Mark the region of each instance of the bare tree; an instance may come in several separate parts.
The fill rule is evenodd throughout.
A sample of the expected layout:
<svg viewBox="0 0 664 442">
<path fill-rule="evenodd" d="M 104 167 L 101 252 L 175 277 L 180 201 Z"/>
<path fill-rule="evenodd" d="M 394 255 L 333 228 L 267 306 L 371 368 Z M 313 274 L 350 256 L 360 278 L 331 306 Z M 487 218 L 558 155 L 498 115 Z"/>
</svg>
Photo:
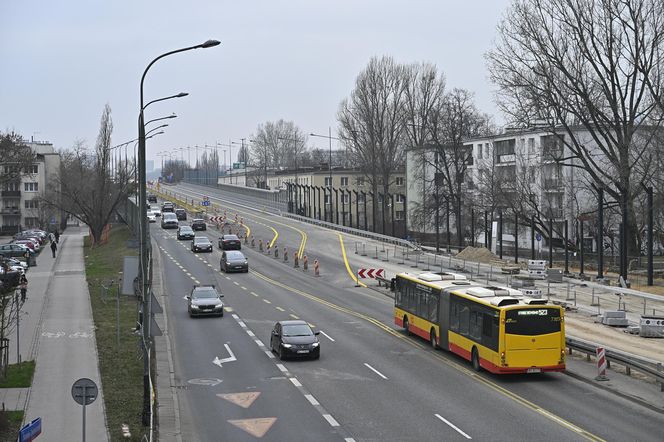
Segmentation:
<svg viewBox="0 0 664 442">
<path fill-rule="evenodd" d="M 372 58 L 365 69 L 356 78 L 355 87 L 348 98 L 341 102 L 337 116 L 340 127 L 339 132 L 340 137 L 349 150 L 354 162 L 365 173 L 375 198 L 381 189 L 383 196 L 388 194 L 394 171 L 404 164 L 405 113 L 404 109 L 406 84 L 408 79 L 404 66 L 396 64 L 392 58 L 385 56 L 381 58 Z M 377 217 L 376 208 L 372 204 L 373 210 L 374 230 Z M 384 214 L 386 197 L 382 201 Z M 385 221 L 383 218 L 383 233 Z"/>
<path fill-rule="evenodd" d="M 271 168 L 276 169 L 297 167 L 308 160 L 303 155 L 307 148 L 307 137 L 305 133 L 291 121 L 285 121 L 281 119 L 275 122 L 269 121 L 258 126 L 255 134 L 252 135 L 250 155 L 251 161 L 254 166 L 263 170 L 265 186 L 267 186 L 267 171 Z"/>
<path fill-rule="evenodd" d="M 652 149 L 653 134 L 659 133 L 662 120 L 660 97 L 664 64 L 664 17 L 661 0 L 516 0 L 498 27 L 498 45 L 487 55 L 492 78 L 498 86 L 501 108 L 515 122 L 528 126 L 535 121 L 545 121 L 550 132 L 563 134 L 565 144 L 571 155 L 558 160 L 563 164 L 581 168 L 622 207 L 622 220 L 627 236 L 625 255 L 635 246 L 633 199 L 643 173 L 635 177 L 635 168 Z"/>
<path fill-rule="evenodd" d="M 97 243 L 101 239 L 102 231 L 113 215 L 118 204 L 129 196 L 134 189 L 133 176 L 133 171 L 125 168 L 120 169 L 118 174 L 111 176 L 110 160 L 111 156 L 111 136 L 113 128 L 110 105 L 106 105 L 102 114 L 100 127 L 94 152 L 89 152 L 81 141 L 77 142 L 72 150 L 61 152 L 61 169 L 57 181 L 60 188 L 55 199 L 47 201 L 52 205 L 78 217 L 90 227 L 93 243 Z"/>
<path fill-rule="evenodd" d="M 13 132 L 0 133 L 0 185 L 3 190 L 10 190 L 5 187 L 10 183 L 15 183 L 19 181 L 22 175 L 29 173 L 29 168 L 33 163 L 36 157 L 34 151 L 28 146 L 25 143 L 21 136 Z"/>
</svg>

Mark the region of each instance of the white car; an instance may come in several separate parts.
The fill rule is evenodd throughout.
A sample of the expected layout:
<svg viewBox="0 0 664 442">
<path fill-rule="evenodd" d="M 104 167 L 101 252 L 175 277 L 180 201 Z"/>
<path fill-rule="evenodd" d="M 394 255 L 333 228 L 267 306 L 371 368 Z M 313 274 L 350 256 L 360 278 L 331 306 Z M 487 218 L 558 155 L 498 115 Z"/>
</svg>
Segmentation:
<svg viewBox="0 0 664 442">
<path fill-rule="evenodd" d="M 148 222 L 151 223 L 156 223 L 156 215 L 152 212 L 148 212 L 147 214 Z"/>
<path fill-rule="evenodd" d="M 6 262 L 11 266 L 19 266 L 26 270 L 29 268 L 27 262 L 18 260 L 19 259 L 13 258 L 6 258 Z"/>
<path fill-rule="evenodd" d="M 161 217 L 162 213 L 160 209 L 156 207 L 154 208 L 152 208 L 151 211 L 156 217 Z"/>
</svg>

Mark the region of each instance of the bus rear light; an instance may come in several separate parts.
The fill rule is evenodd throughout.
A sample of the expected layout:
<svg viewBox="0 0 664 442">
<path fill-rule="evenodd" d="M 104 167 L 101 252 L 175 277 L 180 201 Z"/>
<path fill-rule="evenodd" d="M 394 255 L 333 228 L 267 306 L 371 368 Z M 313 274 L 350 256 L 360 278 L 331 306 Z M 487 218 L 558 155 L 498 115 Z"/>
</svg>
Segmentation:
<svg viewBox="0 0 664 442">
<path fill-rule="evenodd" d="M 503 366 L 507 366 L 506 361 L 506 359 L 505 352 L 501 352 L 501 356 L 500 354 L 501 360 L 501 365 Z"/>
<path fill-rule="evenodd" d="M 564 364 L 565 362 L 566 355 L 565 353 L 565 349 L 562 349 L 561 352 L 560 357 L 559 364 Z"/>
</svg>

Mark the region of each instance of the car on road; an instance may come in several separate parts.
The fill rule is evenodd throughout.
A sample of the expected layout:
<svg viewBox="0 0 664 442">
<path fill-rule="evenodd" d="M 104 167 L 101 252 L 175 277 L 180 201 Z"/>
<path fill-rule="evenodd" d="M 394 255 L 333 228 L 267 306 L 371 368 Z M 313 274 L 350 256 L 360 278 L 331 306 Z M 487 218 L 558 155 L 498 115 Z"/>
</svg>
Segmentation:
<svg viewBox="0 0 664 442">
<path fill-rule="evenodd" d="M 271 350 L 277 354 L 282 361 L 287 357 L 308 357 L 314 359 L 319 359 L 320 355 L 320 343 L 318 337 L 320 332 L 312 330 L 308 323 L 302 320 L 277 321 L 271 333 L 270 344 Z"/>
<path fill-rule="evenodd" d="M 157 217 L 161 217 L 162 213 L 162 211 L 157 207 L 155 207 L 150 210 L 152 214 L 153 214 Z"/>
<path fill-rule="evenodd" d="M 9 257 L 23 257 L 34 256 L 36 253 L 26 246 L 22 244 L 15 244 L 12 243 L 8 244 L 0 244 L 0 256 Z"/>
<path fill-rule="evenodd" d="M 161 223 L 161 227 L 164 229 L 174 228 L 178 228 L 179 224 L 177 218 L 174 213 L 164 213 L 162 217 Z"/>
<path fill-rule="evenodd" d="M 155 194 L 149 193 L 148 193 L 147 197 L 147 201 L 150 203 L 157 203 L 157 197 Z"/>
<path fill-rule="evenodd" d="M 222 254 L 220 261 L 220 269 L 226 273 L 234 271 L 248 273 L 248 260 L 241 251 L 235 250 L 224 250 Z"/>
<path fill-rule="evenodd" d="M 163 203 L 161 209 L 162 212 L 174 212 L 175 208 L 174 204 L 171 202 L 167 201 Z"/>
<path fill-rule="evenodd" d="M 237 235 L 229 234 L 225 234 L 220 237 L 218 241 L 218 245 L 219 249 L 224 250 L 241 250 L 241 242 Z"/>
<path fill-rule="evenodd" d="M 190 317 L 197 316 L 213 315 L 223 317 L 224 311 L 224 305 L 222 299 L 224 295 L 219 293 L 216 289 L 214 285 L 195 285 L 192 289 L 191 293 L 186 297 L 188 301 L 188 312 Z"/>
<path fill-rule="evenodd" d="M 212 244 L 208 238 L 203 236 L 195 236 L 191 243 L 191 249 L 194 253 L 201 252 L 212 252 L 213 248 Z"/>
<path fill-rule="evenodd" d="M 193 240 L 195 236 L 195 232 L 190 228 L 192 227 L 185 225 L 178 227 L 177 235 L 177 239 L 180 240 L 186 239 Z"/>
<path fill-rule="evenodd" d="M 179 208 L 174 210 L 177 217 L 177 219 L 183 221 L 183 220 L 187 220 L 187 214 L 185 210 L 186 209 Z"/>
<path fill-rule="evenodd" d="M 205 231 L 207 228 L 206 224 L 204 219 L 198 218 L 196 218 L 192 220 L 191 225 L 192 229 L 196 231 L 201 231 L 199 230 Z"/>
<path fill-rule="evenodd" d="M 155 213 L 154 213 L 150 211 L 150 212 L 147 213 L 148 222 L 151 223 L 156 223 L 156 217 Z"/>
</svg>

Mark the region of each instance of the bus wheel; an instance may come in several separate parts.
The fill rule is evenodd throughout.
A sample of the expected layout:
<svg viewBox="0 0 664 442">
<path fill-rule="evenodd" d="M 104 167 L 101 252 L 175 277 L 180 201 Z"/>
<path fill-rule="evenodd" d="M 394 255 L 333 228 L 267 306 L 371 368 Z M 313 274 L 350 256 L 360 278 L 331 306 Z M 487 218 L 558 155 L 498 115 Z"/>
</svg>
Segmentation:
<svg viewBox="0 0 664 442">
<path fill-rule="evenodd" d="M 473 347 L 471 354 L 471 360 L 473 369 L 478 373 L 481 369 L 480 362 L 478 352 L 476 347 Z"/>
<path fill-rule="evenodd" d="M 403 320 L 403 327 L 407 335 L 410 335 L 409 327 L 409 323 L 408 318 L 406 315 Z"/>
<path fill-rule="evenodd" d="M 436 333 L 434 329 L 431 329 L 430 336 L 430 341 L 431 345 L 434 350 L 438 348 L 437 341 Z"/>
</svg>

